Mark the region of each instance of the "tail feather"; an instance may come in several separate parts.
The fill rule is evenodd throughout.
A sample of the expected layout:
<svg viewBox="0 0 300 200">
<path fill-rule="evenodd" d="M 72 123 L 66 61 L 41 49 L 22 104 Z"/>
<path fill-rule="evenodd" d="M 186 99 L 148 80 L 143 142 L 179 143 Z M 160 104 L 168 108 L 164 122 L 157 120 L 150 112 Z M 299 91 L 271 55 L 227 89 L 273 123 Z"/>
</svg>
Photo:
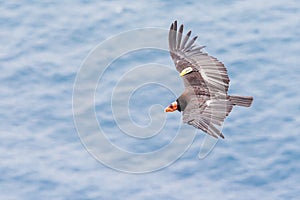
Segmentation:
<svg viewBox="0 0 300 200">
<path fill-rule="evenodd" d="M 229 98 L 230 100 L 233 104 L 234 105 L 246 107 L 250 107 L 252 103 L 253 99 L 253 97 L 247 96 L 230 96 Z"/>
</svg>

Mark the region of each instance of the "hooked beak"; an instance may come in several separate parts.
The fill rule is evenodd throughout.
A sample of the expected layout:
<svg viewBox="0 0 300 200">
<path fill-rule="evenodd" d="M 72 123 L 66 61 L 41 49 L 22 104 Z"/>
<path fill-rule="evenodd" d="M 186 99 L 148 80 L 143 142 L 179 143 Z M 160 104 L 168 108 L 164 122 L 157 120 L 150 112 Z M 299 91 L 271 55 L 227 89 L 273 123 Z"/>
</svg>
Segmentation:
<svg viewBox="0 0 300 200">
<path fill-rule="evenodd" d="M 193 71 L 192 67 L 188 67 L 184 69 L 183 69 L 180 74 L 181 77 Z"/>
<path fill-rule="evenodd" d="M 175 110 L 171 108 L 170 109 L 170 105 L 169 107 L 165 108 L 165 112 L 174 112 Z"/>
<path fill-rule="evenodd" d="M 165 112 L 173 112 L 177 110 L 177 102 L 175 102 L 171 103 L 166 109 L 165 107 Z"/>
</svg>

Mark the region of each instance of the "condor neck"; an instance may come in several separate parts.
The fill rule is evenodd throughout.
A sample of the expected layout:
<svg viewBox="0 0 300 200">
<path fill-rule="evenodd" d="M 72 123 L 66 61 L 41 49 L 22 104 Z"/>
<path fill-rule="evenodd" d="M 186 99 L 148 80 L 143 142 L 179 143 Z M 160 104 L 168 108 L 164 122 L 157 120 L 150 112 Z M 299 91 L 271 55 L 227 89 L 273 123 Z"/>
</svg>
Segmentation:
<svg viewBox="0 0 300 200">
<path fill-rule="evenodd" d="M 184 98 L 180 97 L 176 100 L 177 104 L 177 109 L 179 112 L 184 111 L 185 108 L 187 104 Z"/>
</svg>

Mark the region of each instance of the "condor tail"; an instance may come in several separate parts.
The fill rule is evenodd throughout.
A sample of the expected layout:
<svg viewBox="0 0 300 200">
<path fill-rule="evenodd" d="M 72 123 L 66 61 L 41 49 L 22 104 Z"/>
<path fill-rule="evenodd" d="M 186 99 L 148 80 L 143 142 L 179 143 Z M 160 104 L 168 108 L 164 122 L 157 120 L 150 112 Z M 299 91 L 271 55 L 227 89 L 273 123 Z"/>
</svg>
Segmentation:
<svg viewBox="0 0 300 200">
<path fill-rule="evenodd" d="M 229 96 L 229 99 L 233 104 L 234 105 L 246 107 L 250 107 L 252 103 L 253 99 L 253 97 L 247 96 Z"/>
</svg>

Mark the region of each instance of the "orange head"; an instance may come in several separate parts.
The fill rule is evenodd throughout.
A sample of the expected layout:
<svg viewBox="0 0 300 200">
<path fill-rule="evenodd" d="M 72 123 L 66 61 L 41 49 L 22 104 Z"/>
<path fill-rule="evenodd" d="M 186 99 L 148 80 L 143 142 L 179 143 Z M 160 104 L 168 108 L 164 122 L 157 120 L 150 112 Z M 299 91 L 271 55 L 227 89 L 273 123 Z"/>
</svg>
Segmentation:
<svg viewBox="0 0 300 200">
<path fill-rule="evenodd" d="M 177 110 L 177 102 L 176 101 L 172 103 L 165 109 L 165 112 L 173 112 Z"/>
</svg>

